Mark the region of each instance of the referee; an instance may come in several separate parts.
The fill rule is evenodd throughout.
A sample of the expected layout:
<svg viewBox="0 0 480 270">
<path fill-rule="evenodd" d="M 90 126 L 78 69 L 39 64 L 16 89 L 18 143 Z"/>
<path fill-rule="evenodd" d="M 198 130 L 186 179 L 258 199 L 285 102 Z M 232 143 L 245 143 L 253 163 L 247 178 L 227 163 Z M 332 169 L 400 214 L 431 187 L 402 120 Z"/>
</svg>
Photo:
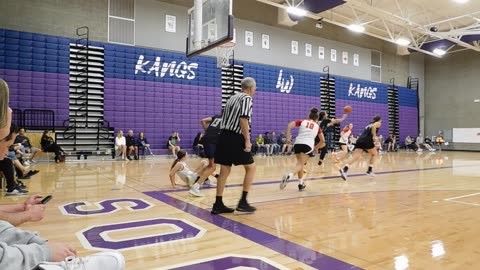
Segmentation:
<svg viewBox="0 0 480 270">
<path fill-rule="evenodd" d="M 226 180 L 230 174 L 232 165 L 243 165 L 245 169 L 245 173 L 243 185 L 243 193 L 236 210 L 242 212 L 252 213 L 256 211 L 255 207 L 249 205 L 246 198 L 252 184 L 255 175 L 256 167 L 251 152 L 252 145 L 250 139 L 250 127 L 252 111 L 252 98 L 256 89 L 256 81 L 252 78 L 248 77 L 243 79 L 241 85 L 242 91 L 232 96 L 227 102 L 222 116 L 221 129 L 218 139 L 216 152 L 214 157 L 216 163 L 221 165 L 220 175 L 217 179 L 217 184 L 216 199 L 211 212 L 212 214 L 233 213 L 235 209 L 225 206 L 222 200 Z"/>
</svg>

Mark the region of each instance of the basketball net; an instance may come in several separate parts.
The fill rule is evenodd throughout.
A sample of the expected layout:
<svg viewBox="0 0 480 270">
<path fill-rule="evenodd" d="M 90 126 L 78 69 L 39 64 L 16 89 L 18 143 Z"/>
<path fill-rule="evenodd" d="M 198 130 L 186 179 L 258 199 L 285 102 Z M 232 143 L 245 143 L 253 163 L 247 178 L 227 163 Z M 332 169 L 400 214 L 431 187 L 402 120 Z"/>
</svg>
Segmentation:
<svg viewBox="0 0 480 270">
<path fill-rule="evenodd" d="M 235 42 L 230 41 L 217 47 L 216 47 L 217 67 L 221 68 L 224 67 L 230 67 L 231 65 L 230 61 L 233 60 L 235 46 Z"/>
</svg>

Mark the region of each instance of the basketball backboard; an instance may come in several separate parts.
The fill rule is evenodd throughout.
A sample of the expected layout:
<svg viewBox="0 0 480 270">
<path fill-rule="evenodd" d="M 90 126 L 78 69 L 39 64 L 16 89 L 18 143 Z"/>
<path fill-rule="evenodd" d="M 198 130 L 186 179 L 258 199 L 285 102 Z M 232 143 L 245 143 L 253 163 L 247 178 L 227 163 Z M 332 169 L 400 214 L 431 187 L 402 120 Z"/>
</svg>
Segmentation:
<svg viewBox="0 0 480 270">
<path fill-rule="evenodd" d="M 233 38 L 233 31 L 232 0 L 194 0 L 194 7 L 188 11 L 189 15 L 186 52 L 187 57 L 192 57 L 202 53 L 232 40 Z"/>
</svg>

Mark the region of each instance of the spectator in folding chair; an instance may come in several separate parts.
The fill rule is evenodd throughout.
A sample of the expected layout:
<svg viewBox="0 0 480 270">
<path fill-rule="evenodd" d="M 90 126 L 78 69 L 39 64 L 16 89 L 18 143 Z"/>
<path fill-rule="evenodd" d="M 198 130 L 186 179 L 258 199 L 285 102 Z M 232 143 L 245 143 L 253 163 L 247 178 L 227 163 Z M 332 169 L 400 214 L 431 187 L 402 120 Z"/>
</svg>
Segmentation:
<svg viewBox="0 0 480 270">
<path fill-rule="evenodd" d="M 40 171 L 36 170 L 30 170 L 20 162 L 20 161 L 17 157 L 15 150 L 14 152 L 15 147 L 14 146 L 16 145 L 11 145 L 8 149 L 9 151 L 6 157 L 11 159 L 15 169 L 20 179 L 30 179 L 30 177 L 38 173 Z"/>
<path fill-rule="evenodd" d="M 122 160 L 126 160 L 126 140 L 124 136 L 123 135 L 123 131 L 121 130 L 117 132 L 117 135 L 115 139 L 115 154 L 116 156 L 120 156 L 121 154 Z"/>
<path fill-rule="evenodd" d="M 6 189 L 6 196 L 23 195 L 29 192 L 24 188 L 26 188 L 22 183 L 15 181 L 15 171 L 14 164 L 12 159 L 6 157 L 6 152 L 8 151 L 8 147 L 14 140 L 16 136 L 16 132 L 19 132 L 15 124 L 11 124 L 10 131 L 9 135 L 0 141 L 0 172 L 2 172 L 6 180 L 6 187 L 1 186 Z"/>
<path fill-rule="evenodd" d="M 180 151 L 180 146 L 177 145 L 178 142 L 181 141 L 181 140 L 178 133 L 179 132 L 173 131 L 172 134 L 173 135 L 168 138 L 167 147 L 168 149 L 172 151 L 172 155 L 176 158 L 177 156 L 177 152 Z"/>
<path fill-rule="evenodd" d="M 20 143 L 24 147 L 20 150 L 22 151 L 24 155 L 27 154 L 31 154 L 30 158 L 29 156 L 29 161 L 32 163 L 36 163 L 35 158 L 35 157 L 39 151 L 39 149 L 32 146 L 28 137 L 25 136 L 25 129 L 20 127 L 19 131 L 19 135 L 17 135 L 16 140 L 15 138 L 14 144 L 16 144 Z"/>
<path fill-rule="evenodd" d="M 144 158 L 147 153 L 145 152 L 148 151 L 151 156 L 152 152 L 150 148 L 150 144 L 148 144 L 148 141 L 144 134 L 144 132 L 140 132 L 138 136 L 137 141 L 138 152 L 142 151 Z"/>
<path fill-rule="evenodd" d="M 133 151 L 134 154 L 134 159 L 137 160 L 138 160 L 138 145 L 136 141 L 136 138 L 134 137 L 133 130 L 129 130 L 127 134 L 126 141 L 127 155 L 127 159 L 130 160 L 131 160 L 131 155 Z"/>
<path fill-rule="evenodd" d="M 258 134 L 257 138 L 255 139 L 254 150 L 253 152 L 256 154 L 261 152 L 262 149 L 264 149 L 264 153 L 266 154 L 267 153 L 267 149 L 265 143 L 265 141 L 262 135 L 263 134 Z"/>
<path fill-rule="evenodd" d="M 50 135 L 49 137 L 49 130 L 45 130 L 43 133 L 41 140 L 41 145 L 43 153 L 44 152 L 54 152 L 55 154 L 55 162 L 57 163 L 64 162 L 65 160 L 64 155 L 64 151 L 54 140 Z"/>
</svg>

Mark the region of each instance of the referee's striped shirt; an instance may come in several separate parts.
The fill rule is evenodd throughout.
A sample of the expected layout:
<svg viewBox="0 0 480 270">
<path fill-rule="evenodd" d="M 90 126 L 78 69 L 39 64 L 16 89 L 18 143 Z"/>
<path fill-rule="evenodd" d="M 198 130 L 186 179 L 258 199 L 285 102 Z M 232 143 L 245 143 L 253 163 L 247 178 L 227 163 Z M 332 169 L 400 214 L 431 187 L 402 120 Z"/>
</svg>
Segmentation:
<svg viewBox="0 0 480 270">
<path fill-rule="evenodd" d="M 247 118 L 249 121 L 249 127 L 251 122 L 252 106 L 253 104 L 252 97 L 247 94 L 243 92 L 239 92 L 228 99 L 222 115 L 221 129 L 230 131 L 242 134 L 241 129 L 240 122 L 240 118 L 243 117 Z"/>
</svg>

